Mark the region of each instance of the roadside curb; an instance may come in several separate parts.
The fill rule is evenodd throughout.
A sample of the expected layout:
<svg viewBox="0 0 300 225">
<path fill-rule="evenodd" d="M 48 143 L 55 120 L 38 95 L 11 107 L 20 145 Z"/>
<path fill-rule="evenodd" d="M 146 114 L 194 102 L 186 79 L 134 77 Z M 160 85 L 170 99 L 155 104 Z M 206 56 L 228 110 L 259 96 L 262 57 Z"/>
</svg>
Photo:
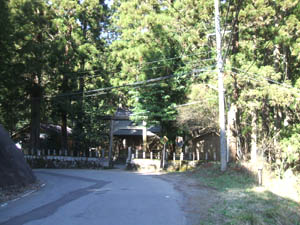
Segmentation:
<svg viewBox="0 0 300 225">
<path fill-rule="evenodd" d="M 46 186 L 46 184 L 44 183 L 40 184 L 39 184 L 37 188 L 33 190 L 28 190 L 26 191 L 14 198 L 5 202 L 0 203 L 0 207 L 2 208 L 7 206 L 11 203 L 17 201 L 30 195 L 38 191 L 42 188 Z"/>
</svg>

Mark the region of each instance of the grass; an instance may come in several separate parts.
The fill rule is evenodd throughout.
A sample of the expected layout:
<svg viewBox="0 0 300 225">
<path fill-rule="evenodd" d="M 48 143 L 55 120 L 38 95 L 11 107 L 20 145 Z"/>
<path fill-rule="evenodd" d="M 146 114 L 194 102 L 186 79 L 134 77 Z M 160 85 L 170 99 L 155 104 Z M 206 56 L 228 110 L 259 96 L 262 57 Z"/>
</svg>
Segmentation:
<svg viewBox="0 0 300 225">
<path fill-rule="evenodd" d="M 266 185 L 262 187 L 257 186 L 256 176 L 249 170 L 241 165 L 234 164 L 230 166 L 226 172 L 222 173 L 218 163 L 208 163 L 201 166 L 189 174 L 203 184 L 215 190 L 219 196 L 218 202 L 207 211 L 209 211 L 209 215 L 205 221 L 200 221 L 200 224 L 255 224 L 262 225 L 269 224 L 300 225 L 300 204 L 294 200 L 274 194 L 270 188 Z M 286 186 L 281 188 L 285 190 Z"/>
</svg>

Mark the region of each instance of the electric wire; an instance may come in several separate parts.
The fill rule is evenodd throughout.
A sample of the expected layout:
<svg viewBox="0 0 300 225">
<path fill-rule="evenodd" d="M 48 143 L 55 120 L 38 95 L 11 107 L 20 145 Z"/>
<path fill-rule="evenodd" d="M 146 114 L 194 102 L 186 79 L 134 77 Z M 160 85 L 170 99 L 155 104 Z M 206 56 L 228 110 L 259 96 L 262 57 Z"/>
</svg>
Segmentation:
<svg viewBox="0 0 300 225">
<path fill-rule="evenodd" d="M 275 80 L 265 77 L 255 73 L 250 73 L 244 70 L 232 67 L 234 69 L 241 72 L 242 73 L 238 73 L 233 71 L 228 71 L 237 75 L 245 76 L 246 74 L 251 76 L 247 76 L 247 78 L 257 81 L 257 82 L 261 82 L 262 81 L 258 79 L 262 79 L 267 81 L 271 83 L 271 84 L 275 84 L 281 86 L 285 88 L 292 89 L 296 90 L 299 94 L 300 93 L 300 89 L 292 86 L 288 84 L 279 82 Z M 257 78 L 254 78 L 255 77 Z"/>
<path fill-rule="evenodd" d="M 100 92 L 106 92 L 115 89 L 117 89 L 129 87 L 133 87 L 142 86 L 150 83 L 154 83 L 166 80 L 171 78 L 180 77 L 186 75 L 190 75 L 194 73 L 198 73 L 201 72 L 206 71 L 207 68 L 205 67 L 200 69 L 195 69 L 189 72 L 184 72 L 176 74 L 173 74 L 156 78 L 149 79 L 144 81 L 139 81 L 128 84 L 126 84 L 115 86 L 108 87 L 95 89 L 91 90 L 75 92 L 65 93 L 60 94 L 56 96 L 45 96 L 42 98 L 56 98 L 74 96 L 79 95 L 84 94 L 82 95 L 89 94 Z"/>
</svg>

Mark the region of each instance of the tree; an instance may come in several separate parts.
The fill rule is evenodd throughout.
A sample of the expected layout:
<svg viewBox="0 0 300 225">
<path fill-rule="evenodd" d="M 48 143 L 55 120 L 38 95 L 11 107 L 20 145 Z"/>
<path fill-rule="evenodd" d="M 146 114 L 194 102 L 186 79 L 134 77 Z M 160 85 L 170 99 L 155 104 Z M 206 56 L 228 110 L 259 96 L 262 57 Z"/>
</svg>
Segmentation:
<svg viewBox="0 0 300 225">
<path fill-rule="evenodd" d="M 237 113 L 235 130 L 242 143 L 241 153 L 247 154 L 251 142 L 254 150 L 256 142 L 261 147 L 264 143 L 265 139 L 272 140 L 274 144 L 278 146 L 278 142 L 281 138 L 279 134 L 284 130 L 282 123 L 288 119 L 290 124 L 298 123 L 297 115 L 298 106 L 293 104 L 298 97 L 299 93 L 296 88 L 291 87 L 296 85 L 295 81 L 299 78 L 299 73 L 294 65 L 298 65 L 299 61 L 292 52 L 297 52 L 297 40 L 294 35 L 296 25 L 299 20 L 297 12 L 299 9 L 299 3 L 290 1 L 264 2 L 259 1 L 253 2 L 247 1 L 240 4 L 237 1 L 232 7 L 234 17 L 236 21 L 233 26 L 234 31 L 231 36 L 233 40 L 232 45 L 232 50 L 229 51 L 230 59 L 227 64 L 230 69 L 227 78 L 227 91 L 232 98 L 230 100 L 237 109 Z M 270 161 L 273 154 L 271 147 L 265 152 Z M 291 110 L 290 105 L 296 106 Z M 254 127 L 254 120 L 256 124 L 257 128 Z M 255 136 L 255 130 L 259 131 Z M 286 83 L 282 85 L 279 83 Z"/>
<path fill-rule="evenodd" d="M 125 89 L 124 93 L 128 93 L 131 96 L 128 107 L 132 107 L 136 115 L 134 119 L 139 121 L 146 120 L 148 124 L 161 124 L 163 135 L 167 135 L 172 141 L 176 134 L 174 127 L 177 113 L 176 104 L 185 103 L 190 79 L 186 74 L 191 72 L 197 66 L 190 62 L 192 57 L 183 58 L 181 55 L 192 52 L 185 48 L 187 36 L 182 37 L 184 26 L 177 21 L 181 16 L 174 7 L 181 8 L 183 3 L 181 2 L 174 6 L 173 3 L 152 1 L 116 1 L 117 8 L 113 16 L 113 24 L 118 37 L 112 44 L 112 57 L 116 70 L 120 71 L 118 75 L 112 79 L 112 84 L 121 84 L 139 81 L 146 81 L 153 78 L 158 78 L 170 75 L 175 75 L 170 79 L 166 80 L 162 80 L 156 84 L 143 86 L 134 90 Z"/>
<path fill-rule="evenodd" d="M 84 111 L 85 105 L 83 94 L 87 89 L 99 87 L 99 83 L 104 80 L 106 74 L 103 69 L 103 65 L 105 61 L 105 55 L 103 55 L 105 44 L 101 36 L 106 25 L 107 9 L 103 1 L 96 0 L 92 1 L 76 1 L 67 0 L 63 1 L 52 1 L 50 6 L 55 15 L 52 21 L 55 30 L 52 36 L 55 52 L 53 52 L 55 58 L 52 63 L 55 70 L 53 78 L 53 85 L 56 90 L 57 97 L 53 103 L 59 108 L 62 126 L 62 148 L 67 150 L 67 129 L 68 117 L 75 124 L 74 129 L 74 137 L 77 141 L 76 144 L 79 149 L 84 146 L 79 144 L 85 142 L 86 127 L 85 126 L 87 122 Z M 95 75 L 95 70 L 104 76 L 92 79 L 88 77 Z M 75 95 L 69 95 L 68 92 L 79 92 Z M 91 82 L 95 81 L 96 85 Z"/>
<path fill-rule="evenodd" d="M 45 2 L 40 0 L 28 1 L 15 0 L 10 2 L 9 7 L 11 15 L 10 17 L 13 29 L 12 38 L 13 44 L 15 47 L 12 51 L 13 56 L 11 65 L 12 76 L 10 81 L 17 81 L 17 89 L 24 88 L 18 93 L 26 96 L 25 100 L 26 102 L 28 93 L 30 100 L 30 107 L 31 120 L 30 118 L 31 131 L 30 135 L 31 149 L 35 151 L 40 148 L 39 144 L 40 128 L 40 122 L 41 116 L 40 109 L 41 107 L 45 81 L 45 76 L 49 68 L 48 60 L 49 52 L 49 40 L 47 34 L 50 28 L 49 16 Z"/>
</svg>

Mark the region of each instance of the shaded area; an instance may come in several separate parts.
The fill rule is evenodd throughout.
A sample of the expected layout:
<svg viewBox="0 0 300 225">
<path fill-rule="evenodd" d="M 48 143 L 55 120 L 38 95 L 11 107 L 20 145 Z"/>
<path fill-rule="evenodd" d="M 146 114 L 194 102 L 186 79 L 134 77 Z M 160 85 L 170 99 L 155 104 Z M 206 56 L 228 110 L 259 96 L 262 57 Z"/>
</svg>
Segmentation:
<svg viewBox="0 0 300 225">
<path fill-rule="evenodd" d="M 91 193 L 91 189 L 97 189 L 101 188 L 107 184 L 109 183 L 109 182 L 98 180 L 87 178 L 68 175 L 52 173 L 50 172 L 40 172 L 38 173 L 43 173 L 49 175 L 61 177 L 65 179 L 76 179 L 81 181 L 88 182 L 97 183 L 87 187 L 75 190 L 66 194 L 60 198 L 54 201 L 32 210 L 22 215 L 17 216 L 8 220 L 0 224 L 3 225 L 20 224 L 24 224 L 34 220 L 38 220 L 52 215 L 59 210 L 59 208 L 73 201 Z M 105 192 L 104 190 L 103 193 Z"/>
<path fill-rule="evenodd" d="M 16 147 L 14 142 L 12 141 L 7 132 L 0 124 L 0 187 L 3 188 L 14 185 L 15 186 L 23 186 L 27 185 L 36 181 L 36 179 L 31 169 L 25 161 L 23 153 Z"/>
</svg>

